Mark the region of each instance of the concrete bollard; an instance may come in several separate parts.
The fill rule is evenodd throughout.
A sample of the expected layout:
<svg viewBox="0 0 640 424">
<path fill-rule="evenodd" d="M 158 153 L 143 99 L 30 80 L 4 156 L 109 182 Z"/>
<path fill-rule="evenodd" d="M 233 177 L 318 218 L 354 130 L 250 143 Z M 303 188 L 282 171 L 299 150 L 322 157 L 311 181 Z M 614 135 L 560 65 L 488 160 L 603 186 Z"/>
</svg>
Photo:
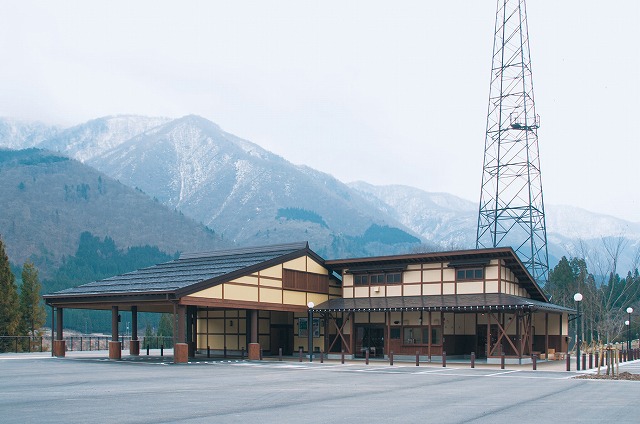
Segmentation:
<svg viewBox="0 0 640 424">
<path fill-rule="evenodd" d="M 471 352 L 471 356 L 470 358 L 471 364 L 471 368 L 475 368 L 475 352 Z"/>
</svg>

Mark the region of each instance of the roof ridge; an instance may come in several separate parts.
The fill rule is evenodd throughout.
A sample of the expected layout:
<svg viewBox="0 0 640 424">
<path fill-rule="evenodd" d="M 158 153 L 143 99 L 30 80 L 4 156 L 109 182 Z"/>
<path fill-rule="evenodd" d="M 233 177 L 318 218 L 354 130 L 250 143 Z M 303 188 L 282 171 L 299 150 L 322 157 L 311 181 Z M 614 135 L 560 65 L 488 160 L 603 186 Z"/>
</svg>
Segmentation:
<svg viewBox="0 0 640 424">
<path fill-rule="evenodd" d="M 249 253 L 253 253 L 270 252 L 282 250 L 300 250 L 308 248 L 308 242 L 304 241 L 305 242 L 297 242 L 282 244 L 268 245 L 247 247 L 214 251 L 202 252 L 182 253 L 178 260 L 183 260 L 198 259 L 212 257 L 228 256 L 241 255 Z"/>
</svg>

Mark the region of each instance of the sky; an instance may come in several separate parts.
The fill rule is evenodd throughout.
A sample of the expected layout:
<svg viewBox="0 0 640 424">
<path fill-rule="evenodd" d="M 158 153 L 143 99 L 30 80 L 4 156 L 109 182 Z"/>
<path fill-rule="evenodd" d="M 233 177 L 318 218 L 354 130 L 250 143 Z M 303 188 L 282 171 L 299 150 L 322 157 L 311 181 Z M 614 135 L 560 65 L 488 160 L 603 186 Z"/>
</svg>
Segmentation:
<svg viewBox="0 0 640 424">
<path fill-rule="evenodd" d="M 101 116 L 124 114 L 175 117 L 196 113 L 218 124 L 225 130 L 256 143 L 294 163 L 307 165 L 347 182 L 359 180 L 378 185 L 405 184 L 431 192 L 447 192 L 472 201 L 479 201 L 496 7 L 496 0 L 432 1 L 177 1 L 2 1 L 0 17 L 0 115 L 69 127 Z M 541 123 L 538 133 L 545 204 L 570 205 L 640 223 L 639 123 L 640 119 L 640 4 L 637 0 L 529 0 L 527 8 L 536 110 Z"/>
</svg>

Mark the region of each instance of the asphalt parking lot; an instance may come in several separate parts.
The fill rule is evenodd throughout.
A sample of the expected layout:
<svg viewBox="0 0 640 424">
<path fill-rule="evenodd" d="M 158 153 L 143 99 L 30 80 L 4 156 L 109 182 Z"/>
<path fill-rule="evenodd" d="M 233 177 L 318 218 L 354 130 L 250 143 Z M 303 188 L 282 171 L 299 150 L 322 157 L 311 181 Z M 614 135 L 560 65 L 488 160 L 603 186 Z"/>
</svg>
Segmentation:
<svg viewBox="0 0 640 424">
<path fill-rule="evenodd" d="M 437 364 L 421 366 L 406 363 L 389 366 L 382 363 L 367 365 L 361 362 L 300 363 L 295 361 L 279 361 L 202 360 L 187 364 L 174 365 L 165 361 L 111 361 L 98 354 L 53 358 L 41 355 L 0 355 L 0 423 L 42 422 L 193 423 L 315 423 L 338 422 L 373 423 L 494 423 L 513 422 L 534 423 L 579 422 L 584 423 L 610 421 L 621 423 L 636 423 L 640 421 L 637 401 L 640 395 L 640 382 L 572 379 L 576 374 L 551 369 L 534 371 L 516 367 L 481 367 L 473 369 L 455 365 L 444 368 Z M 621 369 L 640 374 L 640 360 L 621 365 Z"/>
</svg>

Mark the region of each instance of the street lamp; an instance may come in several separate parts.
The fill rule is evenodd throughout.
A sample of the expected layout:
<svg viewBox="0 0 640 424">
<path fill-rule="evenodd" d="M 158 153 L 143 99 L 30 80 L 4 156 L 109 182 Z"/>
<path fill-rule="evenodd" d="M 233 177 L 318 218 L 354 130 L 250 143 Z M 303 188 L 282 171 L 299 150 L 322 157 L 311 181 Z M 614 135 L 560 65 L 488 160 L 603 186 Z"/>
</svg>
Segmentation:
<svg viewBox="0 0 640 424">
<path fill-rule="evenodd" d="M 313 362 L 313 309 L 315 305 L 312 301 L 309 301 L 307 305 L 308 307 L 308 324 L 307 326 L 308 336 L 309 362 Z"/>
<path fill-rule="evenodd" d="M 631 336 L 630 329 L 631 319 L 631 315 L 633 312 L 633 307 L 629 307 L 625 310 L 628 314 L 628 321 L 624 322 L 627 326 L 627 350 L 628 352 L 631 348 Z"/>
<path fill-rule="evenodd" d="M 580 304 L 583 299 L 583 295 L 580 293 L 576 293 L 574 296 L 574 301 L 576 302 L 577 316 L 576 342 L 577 356 L 576 361 L 577 365 L 576 369 L 580 372 L 580 357 L 581 335 L 581 321 Z"/>
</svg>

